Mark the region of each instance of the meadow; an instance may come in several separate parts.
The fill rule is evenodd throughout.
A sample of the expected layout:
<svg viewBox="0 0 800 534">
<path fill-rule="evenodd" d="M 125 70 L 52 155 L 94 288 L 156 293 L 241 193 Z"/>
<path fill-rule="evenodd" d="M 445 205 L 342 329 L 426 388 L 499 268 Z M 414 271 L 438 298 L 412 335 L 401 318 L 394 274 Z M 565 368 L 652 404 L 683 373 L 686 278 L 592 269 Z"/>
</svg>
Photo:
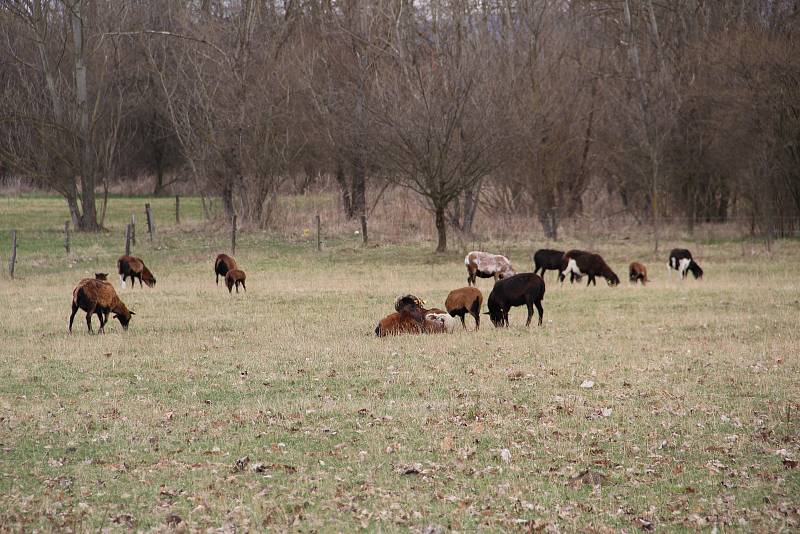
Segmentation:
<svg viewBox="0 0 800 534">
<path fill-rule="evenodd" d="M 434 255 L 432 242 L 379 243 L 364 249 L 352 234 L 328 235 L 322 253 L 300 231 L 292 238 L 254 230 L 240 233 L 235 258 L 248 274 L 248 292 L 237 295 L 214 283 L 213 258 L 228 248 L 228 230 L 203 221 L 199 199 L 182 198 L 182 224 L 175 225 L 171 199 L 111 198 L 105 224 L 109 231 L 97 235 L 73 234 L 71 254 L 63 251 L 64 202 L 56 197 L 30 196 L 0 198 L 0 262 L 7 264 L 10 227 L 20 230 L 16 280 L 0 279 L 0 531 L 174 530 L 377 531 L 662 531 L 706 529 L 775 532 L 800 529 L 800 274 L 800 241 L 776 241 L 768 254 L 761 244 L 732 239 L 668 242 L 657 256 L 646 239 L 604 238 L 589 244 L 568 236 L 554 247 L 589 247 L 601 252 L 623 281 L 619 287 L 556 284 L 554 272 L 547 273 L 544 326 L 524 328 L 525 308 L 514 308 L 509 329 L 495 329 L 487 319 L 481 329 L 445 335 L 375 338 L 374 329 L 399 294 L 411 292 L 440 307 L 450 289 L 465 286 L 464 249 Z M 122 250 L 122 228 L 133 210 L 139 219 L 134 255 L 142 257 L 158 279 L 156 288 L 120 290 L 117 276 L 110 277 L 121 297 L 136 314 L 127 333 L 113 320 L 104 335 L 88 335 L 82 310 L 71 336 L 67 331 L 72 289 L 79 280 L 100 271 L 113 273 Z M 666 256 L 671 244 L 689 247 L 706 273 L 702 281 L 667 278 Z M 519 269 L 531 270 L 530 254 L 545 243 L 521 239 L 482 243 L 483 249 L 506 253 Z M 647 264 L 653 281 L 644 288 L 627 283 L 627 264 L 635 258 Z M 158 225 L 156 239 L 149 243 L 142 223 L 144 201 L 152 202 Z M 488 298 L 492 281 L 480 280 L 478 286 Z"/>
</svg>

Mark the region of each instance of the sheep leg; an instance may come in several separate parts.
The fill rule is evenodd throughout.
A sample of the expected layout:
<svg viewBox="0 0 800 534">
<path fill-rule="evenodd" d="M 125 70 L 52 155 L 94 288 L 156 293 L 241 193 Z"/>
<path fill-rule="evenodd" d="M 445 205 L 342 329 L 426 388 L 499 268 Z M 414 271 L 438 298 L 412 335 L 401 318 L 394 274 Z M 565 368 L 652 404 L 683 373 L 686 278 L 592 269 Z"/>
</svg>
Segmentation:
<svg viewBox="0 0 800 534">
<path fill-rule="evenodd" d="M 95 312 L 98 316 L 100 323 L 100 327 L 98 333 L 104 333 L 104 331 L 105 322 L 103 311 L 101 308 L 96 308 L 96 312 Z"/>
<path fill-rule="evenodd" d="M 220 284 L 219 283 L 219 274 L 218 272 L 214 273 L 216 274 L 216 285 Z"/>
<path fill-rule="evenodd" d="M 533 306 L 532 302 L 526 302 L 526 306 L 528 311 L 528 314 L 526 322 L 526 327 L 529 327 L 533 313 Z"/>
<path fill-rule="evenodd" d="M 69 323 L 69 332 L 72 333 L 72 329 L 74 318 L 76 314 L 79 307 L 76 302 L 72 304 L 72 309 L 70 318 Z"/>
<path fill-rule="evenodd" d="M 503 312 L 503 323 L 505 327 L 508 327 L 509 326 L 509 322 L 508 315 L 509 309 L 504 309 Z"/>
<path fill-rule="evenodd" d="M 541 304 L 541 301 L 534 301 L 534 305 L 536 306 L 538 313 L 539 320 L 538 321 L 538 326 L 542 326 L 543 318 L 543 308 Z"/>
<path fill-rule="evenodd" d="M 463 327 L 466 332 L 465 317 L 465 313 L 461 313 L 459 316 Z"/>
<path fill-rule="evenodd" d="M 138 277 L 140 284 L 140 288 L 144 287 L 142 285 L 142 277 L 140 273 L 138 276 Z"/>
<path fill-rule="evenodd" d="M 235 284 L 235 286 L 237 294 L 239 293 L 239 288 L 240 282 L 237 280 Z"/>
<path fill-rule="evenodd" d="M 89 309 L 91 310 L 87 311 L 86 320 L 89 332 L 93 334 L 93 330 L 91 322 L 91 318 L 92 316 L 95 312 L 96 305 L 94 305 Z"/>
<path fill-rule="evenodd" d="M 245 292 L 247 291 L 246 288 L 245 282 L 244 279 L 241 283 L 242 286 Z"/>
</svg>

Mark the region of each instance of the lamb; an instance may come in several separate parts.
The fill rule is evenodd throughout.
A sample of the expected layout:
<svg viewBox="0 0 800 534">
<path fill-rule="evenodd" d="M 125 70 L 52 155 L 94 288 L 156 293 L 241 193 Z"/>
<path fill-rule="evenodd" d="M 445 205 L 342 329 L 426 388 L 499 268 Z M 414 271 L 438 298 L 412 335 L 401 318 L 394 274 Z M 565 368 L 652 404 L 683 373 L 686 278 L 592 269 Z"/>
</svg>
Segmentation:
<svg viewBox="0 0 800 534">
<path fill-rule="evenodd" d="M 475 330 L 478 330 L 480 325 L 480 310 L 482 305 L 483 299 L 481 291 L 474 287 L 465 287 L 451 291 L 448 295 L 445 302 L 445 307 L 450 316 L 455 317 L 459 317 L 465 330 L 466 330 L 465 320 L 465 316 L 468 312 L 475 319 L 476 325 Z"/>
<path fill-rule="evenodd" d="M 518 306 L 525 304 L 528 309 L 528 315 L 526 323 L 527 328 L 530 324 L 534 305 L 538 312 L 538 325 L 542 326 L 543 316 L 543 309 L 541 303 L 545 293 L 545 283 L 539 275 L 532 273 L 522 273 L 497 282 L 489 296 L 487 303 L 488 314 L 495 327 L 509 326 L 508 313 L 511 307 Z"/>
<path fill-rule="evenodd" d="M 238 269 L 228 270 L 225 276 L 225 282 L 230 294 L 235 284 L 237 295 L 239 291 L 239 284 L 246 292 L 246 287 L 245 283 L 246 279 L 246 275 L 245 272 Z"/>
<path fill-rule="evenodd" d="M 629 279 L 631 283 L 635 283 L 640 282 L 644 285 L 649 281 L 647 275 L 647 269 L 642 263 L 638 262 L 632 262 L 629 267 Z"/>
<path fill-rule="evenodd" d="M 534 268 L 534 274 L 539 274 L 539 270 L 541 269 L 541 275 L 543 278 L 547 270 L 555 270 L 560 276 L 560 272 L 566 267 L 563 265 L 564 252 L 562 251 L 550 249 L 538 249 L 533 256 Z"/>
<path fill-rule="evenodd" d="M 237 265 L 235 259 L 225 254 L 218 254 L 215 260 L 214 270 L 216 275 L 216 284 L 218 285 L 220 276 L 225 277 L 228 271 L 237 269 Z"/>
<path fill-rule="evenodd" d="M 424 301 L 413 295 L 404 295 L 397 298 L 395 302 L 396 312 L 389 315 L 381 320 L 375 330 L 376 336 L 381 337 L 406 333 L 416 334 L 427 333 L 445 333 L 447 330 L 443 322 L 437 319 L 430 319 L 425 316 L 431 314 L 446 313 L 436 309 L 428 310 L 423 309 Z"/>
<path fill-rule="evenodd" d="M 114 318 L 118 319 L 124 329 L 127 330 L 131 317 L 136 313 L 128 310 L 124 303 L 119 299 L 112 285 L 108 282 L 96 279 L 87 278 L 81 280 L 73 291 L 72 310 L 69 322 L 69 330 L 71 334 L 74 318 L 78 309 L 82 309 L 87 313 L 86 319 L 89 332 L 93 333 L 91 318 L 93 314 L 97 314 L 100 321 L 99 333 L 104 333 L 104 327 L 108 320 L 109 312 L 114 314 Z"/>
<path fill-rule="evenodd" d="M 505 256 L 492 254 L 478 251 L 471 251 L 465 258 L 464 262 L 468 272 L 468 286 L 476 285 L 476 277 L 487 278 L 494 278 L 495 282 L 507 278 L 516 274 L 510 261 Z"/>
<path fill-rule="evenodd" d="M 672 270 L 678 270 L 683 280 L 686 276 L 686 272 L 691 271 L 695 279 L 701 279 L 703 276 L 703 270 L 693 259 L 691 252 L 686 249 L 674 249 L 670 252 L 668 264 L 668 271 L 671 277 Z"/>
<path fill-rule="evenodd" d="M 119 258 L 117 263 L 118 267 L 118 274 L 120 275 L 121 287 L 125 289 L 127 277 L 130 277 L 134 288 L 136 278 L 140 279 L 140 288 L 143 281 L 149 287 L 153 287 L 156 283 L 156 279 L 140 258 L 124 255 Z"/>
<path fill-rule="evenodd" d="M 567 267 L 562 273 L 564 276 L 568 272 L 579 275 L 586 274 L 588 277 L 587 286 L 591 284 L 596 285 L 596 276 L 601 276 L 605 278 L 609 286 L 614 286 L 618 285 L 620 281 L 618 277 L 606 263 L 600 255 L 596 254 L 587 254 L 575 257 L 569 257 L 567 260 Z"/>
<path fill-rule="evenodd" d="M 455 318 L 448 313 L 444 312 L 440 313 L 441 309 L 437 311 L 428 311 L 425 316 L 426 321 L 430 321 L 439 322 L 443 326 L 446 333 L 453 333 L 456 323 Z"/>
</svg>

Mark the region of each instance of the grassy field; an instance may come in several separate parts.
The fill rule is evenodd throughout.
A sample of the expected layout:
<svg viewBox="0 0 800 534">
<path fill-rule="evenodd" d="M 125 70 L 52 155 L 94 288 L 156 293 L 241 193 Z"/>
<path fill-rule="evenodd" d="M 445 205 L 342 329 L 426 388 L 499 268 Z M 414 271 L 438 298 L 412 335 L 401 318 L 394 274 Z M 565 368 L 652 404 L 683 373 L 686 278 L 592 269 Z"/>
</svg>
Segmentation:
<svg viewBox="0 0 800 534">
<path fill-rule="evenodd" d="M 248 274 L 248 293 L 233 296 L 214 284 L 212 257 L 226 248 L 227 234 L 201 222 L 199 200 L 183 199 L 184 224 L 175 227 L 171 199 L 151 200 L 160 226 L 156 242 L 148 243 L 141 224 L 135 254 L 143 257 L 159 281 L 155 288 L 120 290 L 120 297 L 137 313 L 126 333 L 115 320 L 104 335 L 88 335 L 81 311 L 73 335 L 66 333 L 72 290 L 77 281 L 97 271 L 112 272 L 122 247 L 122 226 L 146 199 L 111 199 L 105 234 L 75 236 L 69 257 L 62 248 L 63 201 L 50 197 L 0 198 L 0 260 L 6 266 L 9 228 L 20 229 L 18 279 L 0 278 L 0 505 L 0 530 L 203 530 L 213 527 L 308 531 L 373 530 L 435 532 L 450 530 L 659 531 L 710 529 L 773 532 L 800 529 L 800 303 L 800 242 L 778 241 L 769 256 L 757 245 L 739 242 L 679 242 L 694 251 L 706 273 L 703 281 L 667 279 L 664 254 L 653 258 L 647 241 L 626 240 L 592 243 L 623 279 L 631 259 L 647 262 L 654 280 L 648 287 L 559 286 L 548 272 L 544 327 L 524 328 L 525 308 L 512 310 L 510 329 L 494 329 L 487 319 L 482 330 L 435 336 L 376 339 L 372 331 L 400 293 L 412 292 L 441 307 L 449 290 L 465 285 L 464 250 L 435 256 L 430 243 L 360 249 L 352 236 L 329 236 L 326 249 L 318 254 L 310 241 L 280 239 L 263 231 L 242 233 L 236 258 Z M 502 245 L 516 265 L 530 268 L 531 243 Z M 580 241 L 564 241 L 559 247 L 583 246 Z M 479 281 L 486 298 L 492 284 Z"/>
</svg>

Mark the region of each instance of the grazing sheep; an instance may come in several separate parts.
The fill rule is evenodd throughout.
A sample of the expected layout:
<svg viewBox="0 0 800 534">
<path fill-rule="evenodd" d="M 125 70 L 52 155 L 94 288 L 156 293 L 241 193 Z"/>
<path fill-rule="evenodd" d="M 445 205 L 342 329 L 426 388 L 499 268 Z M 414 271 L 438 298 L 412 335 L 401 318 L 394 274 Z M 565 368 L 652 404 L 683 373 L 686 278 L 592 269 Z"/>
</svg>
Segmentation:
<svg viewBox="0 0 800 534">
<path fill-rule="evenodd" d="M 649 281 L 647 275 L 647 269 L 642 263 L 638 262 L 632 262 L 629 267 L 629 278 L 631 283 L 635 283 L 640 282 L 644 285 Z"/>
<path fill-rule="evenodd" d="M 694 261 L 690 251 L 686 249 L 674 249 L 670 252 L 668 264 L 668 273 L 671 275 L 672 270 L 678 270 L 683 280 L 686 276 L 686 272 L 691 271 L 695 279 L 699 279 L 703 277 L 703 269 Z"/>
<path fill-rule="evenodd" d="M 468 312 L 475 319 L 476 325 L 476 330 L 478 330 L 480 325 L 480 310 L 482 305 L 483 299 L 481 291 L 474 287 L 464 287 L 450 292 L 447 297 L 445 303 L 445 307 L 448 313 L 453 317 L 459 316 L 463 326 L 466 331 L 465 316 Z"/>
<path fill-rule="evenodd" d="M 591 284 L 596 285 L 596 276 L 601 276 L 605 278 L 609 286 L 614 286 L 618 285 L 620 281 L 617 275 L 613 272 L 600 255 L 596 254 L 588 254 L 569 258 L 568 257 L 567 266 L 562 274 L 566 275 L 567 271 L 579 275 L 586 274 L 588 277 L 587 286 Z"/>
<path fill-rule="evenodd" d="M 142 287 L 142 282 L 152 288 L 156 283 L 156 279 L 141 259 L 136 257 L 123 255 L 118 260 L 117 264 L 121 282 L 121 287 L 125 289 L 127 277 L 131 277 L 132 287 L 135 287 L 135 280 L 137 277 L 140 281 L 140 287 Z"/>
<path fill-rule="evenodd" d="M 236 269 L 237 267 L 236 261 L 231 257 L 225 254 L 218 254 L 215 260 L 215 264 L 214 269 L 216 276 L 216 284 L 218 285 L 220 276 L 225 277 L 228 271 Z"/>
<path fill-rule="evenodd" d="M 467 280 L 469 286 L 476 285 L 476 277 L 487 278 L 494 278 L 495 282 L 507 278 L 516 274 L 509 260 L 505 256 L 492 254 L 478 251 L 471 251 L 465 258 L 464 262 L 468 272 L 468 276 Z"/>
<path fill-rule="evenodd" d="M 564 268 L 563 262 L 564 252 L 562 251 L 550 249 L 538 249 L 533 256 L 534 268 L 534 274 L 539 274 L 539 270 L 541 269 L 541 275 L 543 278 L 547 270 L 555 270 L 560 276 L 560 273 Z"/>
<path fill-rule="evenodd" d="M 564 254 L 562 261 L 562 265 L 558 277 L 559 282 L 563 283 L 565 276 L 564 272 L 568 265 L 570 259 L 576 259 L 579 257 L 591 254 L 590 252 L 576 249 L 572 249 Z M 574 272 L 570 272 L 570 283 L 579 282 L 583 276 Z"/>
<path fill-rule="evenodd" d="M 105 281 L 107 281 L 108 273 L 95 273 L 95 279 Z"/>
<path fill-rule="evenodd" d="M 375 334 L 379 337 L 384 337 L 388 335 L 432 333 L 445 333 L 447 329 L 441 319 L 425 317 L 429 314 L 437 315 L 446 313 L 441 310 L 434 309 L 430 310 L 423 309 L 424 301 L 411 294 L 398 297 L 395 302 L 396 312 L 389 315 L 381 320 L 375 330 Z"/>
<path fill-rule="evenodd" d="M 239 284 L 246 292 L 246 287 L 245 283 L 246 279 L 246 275 L 245 272 L 238 269 L 228 270 L 225 276 L 225 282 L 230 294 L 235 284 L 237 295 L 239 291 Z"/>
<path fill-rule="evenodd" d="M 119 320 L 124 329 L 127 330 L 131 317 L 136 313 L 128 310 L 124 303 L 119 299 L 111 283 L 96 279 L 87 278 L 80 281 L 73 291 L 72 310 L 69 322 L 69 330 L 71 334 L 74 318 L 78 309 L 83 309 L 87 314 L 86 319 L 89 332 L 93 332 L 91 318 L 93 314 L 97 314 L 100 321 L 100 333 L 104 332 L 104 327 L 108 320 L 108 314 L 113 313 L 115 318 Z"/>
<path fill-rule="evenodd" d="M 543 310 L 541 303 L 545 293 L 545 283 L 539 275 L 532 273 L 522 273 L 506 279 L 498 281 L 490 294 L 487 302 L 488 314 L 495 327 L 509 326 L 508 313 L 511 307 L 525 305 L 527 306 L 528 312 L 526 327 L 530 325 L 534 305 L 538 312 L 538 324 L 542 326 Z"/>
</svg>

